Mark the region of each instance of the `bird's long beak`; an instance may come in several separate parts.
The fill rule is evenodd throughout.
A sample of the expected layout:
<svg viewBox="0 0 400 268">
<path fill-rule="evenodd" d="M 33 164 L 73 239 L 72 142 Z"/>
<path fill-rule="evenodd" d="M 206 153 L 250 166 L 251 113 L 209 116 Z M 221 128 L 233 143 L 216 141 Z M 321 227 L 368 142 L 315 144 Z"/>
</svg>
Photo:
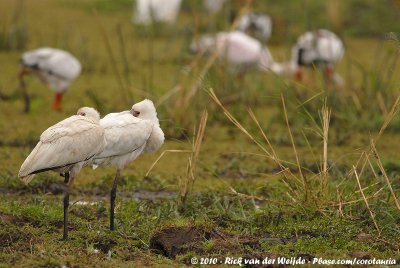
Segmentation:
<svg viewBox="0 0 400 268">
<path fill-rule="evenodd" d="M 130 112 L 133 116 L 137 117 L 141 114 L 140 113 L 139 111 L 136 111 L 132 109 L 131 108 Z"/>
</svg>

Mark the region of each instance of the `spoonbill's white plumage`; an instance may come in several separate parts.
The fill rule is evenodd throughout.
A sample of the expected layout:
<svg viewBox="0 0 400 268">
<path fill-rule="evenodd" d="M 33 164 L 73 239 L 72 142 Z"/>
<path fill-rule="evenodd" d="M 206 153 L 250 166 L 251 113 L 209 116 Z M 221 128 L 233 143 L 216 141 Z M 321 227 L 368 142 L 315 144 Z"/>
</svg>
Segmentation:
<svg viewBox="0 0 400 268">
<path fill-rule="evenodd" d="M 53 105 L 53 110 L 59 110 L 63 93 L 67 90 L 73 81 L 77 78 L 81 71 L 81 64 L 75 57 L 68 52 L 60 49 L 51 48 L 43 47 L 45 48 L 40 48 L 30 51 L 24 53 L 20 60 L 22 66 L 22 70 L 20 74 L 21 83 L 23 84 L 22 76 L 28 73 L 32 73 L 39 77 L 41 81 L 47 84 L 55 93 L 55 97 Z M 24 89 L 26 102 L 25 105 L 25 111 L 29 111 L 29 98 Z"/>
<path fill-rule="evenodd" d="M 271 64 L 272 64 L 273 60 L 272 56 L 268 49 L 261 44 L 258 40 L 240 31 L 234 31 L 230 32 L 221 32 L 214 36 L 204 36 L 200 38 L 200 40 L 192 42 L 191 49 L 194 52 L 201 52 L 212 53 L 216 51 L 220 60 L 225 60 L 230 64 L 235 67 L 243 68 L 256 67 L 264 71 L 268 71 Z"/>
<path fill-rule="evenodd" d="M 69 203 L 69 193 L 74 178 L 83 166 L 86 165 L 91 158 L 104 149 L 104 130 L 99 121 L 100 117 L 98 112 L 94 108 L 84 107 L 79 109 L 77 115 L 72 116 L 52 126 L 43 132 L 38 143 L 23 163 L 19 172 L 19 177 L 27 183 L 31 181 L 35 174 L 50 170 L 56 171 L 64 174 L 65 180 L 68 185 L 65 190 L 64 195 L 64 239 L 68 237 L 67 228 L 67 211 Z"/>
<path fill-rule="evenodd" d="M 181 3 L 181 0 L 136 0 L 136 4 L 134 6 L 134 11 L 133 22 L 137 24 L 141 24 L 148 25 L 154 22 L 174 23 L 175 22 L 179 12 Z"/>
<path fill-rule="evenodd" d="M 344 54 L 344 47 L 342 41 L 337 35 L 330 31 L 322 29 L 306 32 L 298 38 L 296 45 L 292 49 L 292 57 L 290 62 L 282 64 L 277 63 L 272 66 L 272 69 L 278 73 L 295 73 L 298 80 L 302 80 L 303 67 L 311 67 L 315 66 L 320 68 L 324 68 L 324 74 L 328 82 L 331 80 L 337 84 L 342 84 L 343 82 L 342 78 L 336 73 L 334 73 L 334 66 L 340 61 Z"/>
<path fill-rule="evenodd" d="M 260 13 L 253 12 L 241 16 L 238 23 L 237 30 L 245 32 L 263 42 L 265 42 L 270 38 L 272 31 L 272 20 L 268 15 Z"/>
<path fill-rule="evenodd" d="M 99 165 L 111 165 L 117 168 L 116 174 L 110 196 L 111 209 L 110 210 L 110 230 L 114 230 L 114 211 L 117 186 L 121 170 L 129 163 L 136 159 L 140 155 L 144 152 L 153 152 L 160 148 L 164 141 L 164 134 L 160 127 L 155 107 L 152 101 L 148 100 L 144 100 L 132 106 L 132 110 L 118 113 L 110 113 L 100 120 L 100 125 L 105 129 L 105 135 L 106 145 L 103 150 L 94 156 L 92 163 L 95 167 Z"/>
</svg>

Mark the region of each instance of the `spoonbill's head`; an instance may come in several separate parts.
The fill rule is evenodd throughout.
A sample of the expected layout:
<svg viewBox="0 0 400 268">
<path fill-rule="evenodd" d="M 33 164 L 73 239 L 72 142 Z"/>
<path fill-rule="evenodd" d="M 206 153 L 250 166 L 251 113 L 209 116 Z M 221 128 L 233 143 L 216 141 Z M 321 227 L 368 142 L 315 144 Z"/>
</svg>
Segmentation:
<svg viewBox="0 0 400 268">
<path fill-rule="evenodd" d="M 99 112 L 95 109 L 90 107 L 82 107 L 77 111 L 77 115 L 84 116 L 92 119 L 96 121 L 98 121 L 100 120 L 100 116 Z"/>
<path fill-rule="evenodd" d="M 131 114 L 138 118 L 146 120 L 157 121 L 158 123 L 157 113 L 154 105 L 152 101 L 148 99 L 146 99 L 133 105 L 131 111 L 130 109 Z"/>
<path fill-rule="evenodd" d="M 193 40 L 190 46 L 190 51 L 193 53 L 200 53 L 211 52 L 213 48 L 215 45 L 215 38 L 209 35 L 205 35 L 196 40 Z"/>
</svg>

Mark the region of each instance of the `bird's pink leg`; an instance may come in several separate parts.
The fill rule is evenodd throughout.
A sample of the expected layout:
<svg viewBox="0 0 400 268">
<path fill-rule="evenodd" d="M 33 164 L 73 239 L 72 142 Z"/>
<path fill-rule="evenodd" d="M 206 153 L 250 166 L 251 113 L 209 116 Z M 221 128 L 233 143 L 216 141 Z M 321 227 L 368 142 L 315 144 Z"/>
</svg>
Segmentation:
<svg viewBox="0 0 400 268">
<path fill-rule="evenodd" d="M 64 225 L 63 236 L 63 240 L 67 240 L 68 238 L 68 216 L 69 198 L 70 183 L 69 178 L 69 172 L 65 172 L 64 177 L 65 175 L 65 180 L 66 186 L 64 192 L 63 202 L 64 212 Z"/>
<path fill-rule="evenodd" d="M 53 110 L 59 111 L 61 106 L 62 94 L 63 93 L 56 93 L 54 98 L 53 107 L 52 106 Z"/>
<path fill-rule="evenodd" d="M 118 168 L 117 170 L 110 194 L 110 231 L 111 231 L 115 230 L 114 219 L 115 200 L 116 198 L 117 187 L 120 175 L 120 171 Z"/>
</svg>

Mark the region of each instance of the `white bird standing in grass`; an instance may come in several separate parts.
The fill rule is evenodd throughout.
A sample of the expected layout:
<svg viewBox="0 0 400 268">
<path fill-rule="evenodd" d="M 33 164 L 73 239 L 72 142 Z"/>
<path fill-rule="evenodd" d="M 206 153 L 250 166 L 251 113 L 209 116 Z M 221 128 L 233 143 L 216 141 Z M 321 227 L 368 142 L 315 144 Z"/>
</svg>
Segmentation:
<svg viewBox="0 0 400 268">
<path fill-rule="evenodd" d="M 292 57 L 290 62 L 284 63 L 276 63 L 271 66 L 272 70 L 279 74 L 288 74 L 295 73 L 297 80 L 302 80 L 303 76 L 303 67 L 318 67 L 323 70 L 326 81 L 329 82 L 333 81 L 336 85 L 341 85 L 344 83 L 340 75 L 334 72 L 335 65 L 340 61 L 344 54 L 344 47 L 340 38 L 332 32 L 322 29 L 306 32 L 298 38 L 296 45 L 292 49 Z"/>
<path fill-rule="evenodd" d="M 126 165 L 134 160 L 145 151 L 145 153 L 157 151 L 164 142 L 164 134 L 160 127 L 155 107 L 152 101 L 146 99 L 133 105 L 131 110 L 118 113 L 110 113 L 100 120 L 100 125 L 105 129 L 105 135 L 106 145 L 102 151 L 95 155 L 92 161 L 94 169 L 99 165 L 111 165 L 116 167 L 116 173 L 110 194 L 110 230 L 114 230 L 114 211 L 117 186 L 121 171 Z"/>
<path fill-rule="evenodd" d="M 38 143 L 26 159 L 22 165 L 19 172 L 19 176 L 25 183 L 29 183 L 35 175 L 35 174 L 51 170 L 64 174 L 65 182 L 67 185 L 64 191 L 64 196 L 63 200 L 64 206 L 64 227 L 63 238 L 67 240 L 68 234 L 68 217 L 69 195 L 73 183 L 74 177 L 78 174 L 82 167 L 86 165 L 91 158 L 102 150 L 104 146 L 104 129 L 99 123 L 100 115 L 94 108 L 84 107 L 78 110 L 77 115 L 72 116 L 54 125 L 43 132 Z"/>
<path fill-rule="evenodd" d="M 271 19 L 268 15 L 256 12 L 252 12 L 241 16 L 238 22 L 237 30 L 242 31 L 254 37 L 263 42 L 267 42 L 270 37 L 272 32 L 272 23 Z"/>
<path fill-rule="evenodd" d="M 181 3 L 181 0 L 136 0 L 136 4 L 134 7 L 134 11 L 133 22 L 137 24 L 141 24 L 148 25 L 154 22 L 174 23 L 175 22 L 179 12 Z"/>
<path fill-rule="evenodd" d="M 81 65 L 79 61 L 67 51 L 51 48 L 44 47 L 30 51 L 24 53 L 20 60 L 22 67 L 22 69 L 19 75 L 25 101 L 25 112 L 28 112 L 30 108 L 30 100 L 26 90 L 23 78 L 24 74 L 32 73 L 40 78 L 40 80 L 48 85 L 55 92 L 55 96 L 53 104 L 53 110 L 59 110 L 61 106 L 61 100 L 63 95 L 67 90 L 73 81 L 77 78 L 81 71 Z"/>
<path fill-rule="evenodd" d="M 235 31 L 231 32 L 221 32 L 214 36 L 202 36 L 197 42 L 193 41 L 191 45 L 191 52 L 209 53 L 211 54 L 216 52 L 220 60 L 225 60 L 232 66 L 238 68 L 243 72 L 249 68 L 256 67 L 263 71 L 269 71 L 269 67 L 273 62 L 272 56 L 268 49 L 265 47 L 257 40 L 240 31 Z"/>
</svg>

